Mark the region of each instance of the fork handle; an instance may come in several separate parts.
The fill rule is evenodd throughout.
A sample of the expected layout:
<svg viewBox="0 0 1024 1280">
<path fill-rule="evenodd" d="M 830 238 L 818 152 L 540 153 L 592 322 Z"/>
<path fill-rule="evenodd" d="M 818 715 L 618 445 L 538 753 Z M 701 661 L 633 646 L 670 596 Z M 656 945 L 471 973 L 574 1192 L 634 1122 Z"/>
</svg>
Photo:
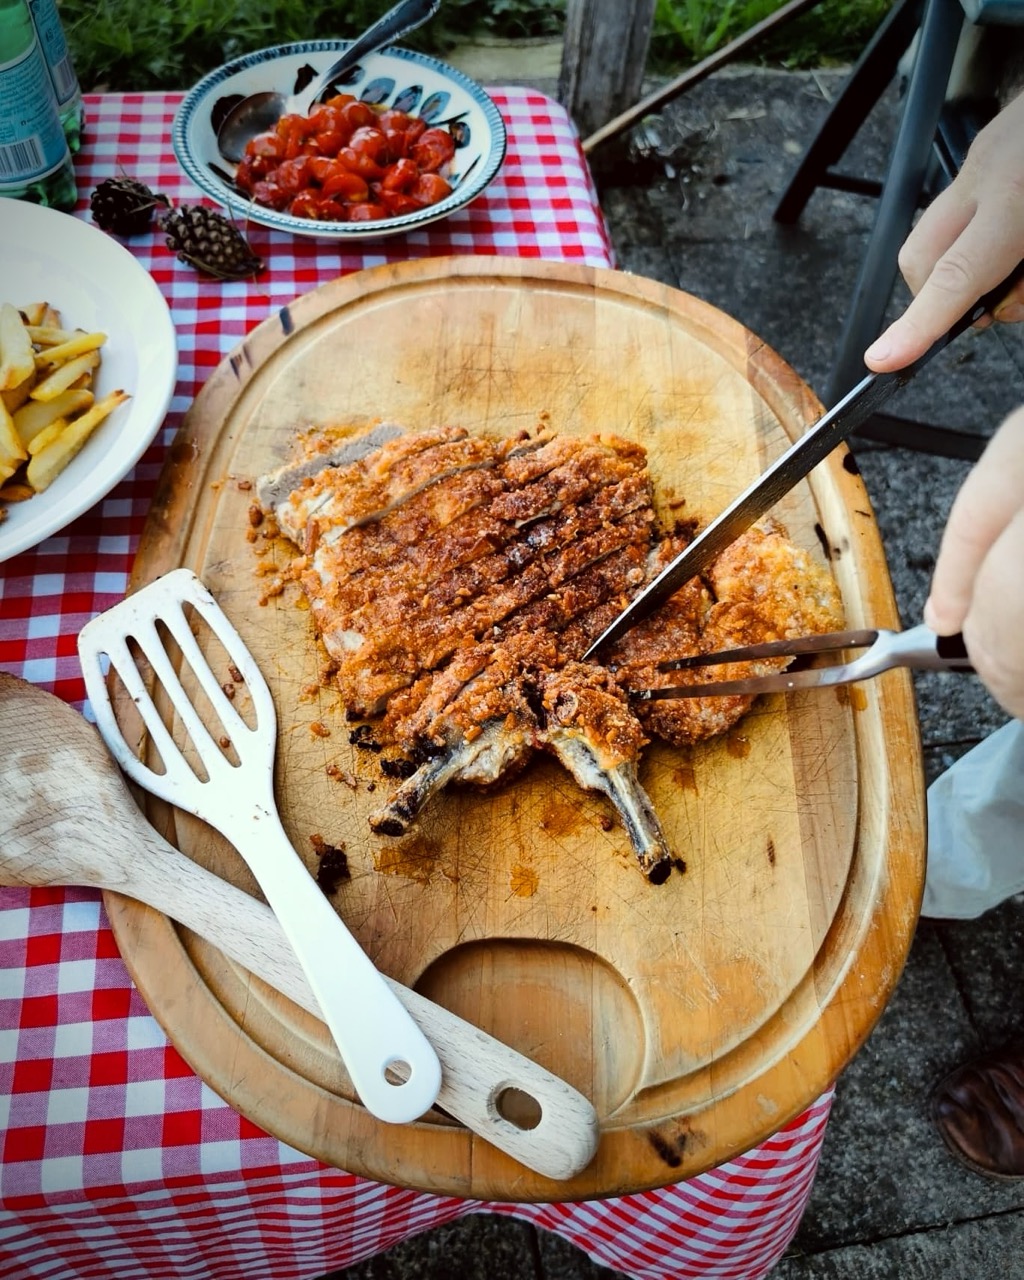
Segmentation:
<svg viewBox="0 0 1024 1280">
<path fill-rule="evenodd" d="M 408 1123 L 423 1115 L 435 1103 L 441 1083 L 441 1066 L 435 1050 L 387 982 L 342 921 L 303 864 L 299 876 L 288 860 L 300 860 L 275 811 L 257 802 L 247 812 L 253 826 L 246 832 L 241 815 L 217 827 L 239 848 L 297 955 L 362 1104 L 379 1119 L 394 1123 Z"/>
<path fill-rule="evenodd" d="M 889 664 L 905 666 L 920 670 L 973 671 L 962 635 L 940 636 L 923 623 L 910 629 L 890 634 L 888 646 Z"/>
</svg>

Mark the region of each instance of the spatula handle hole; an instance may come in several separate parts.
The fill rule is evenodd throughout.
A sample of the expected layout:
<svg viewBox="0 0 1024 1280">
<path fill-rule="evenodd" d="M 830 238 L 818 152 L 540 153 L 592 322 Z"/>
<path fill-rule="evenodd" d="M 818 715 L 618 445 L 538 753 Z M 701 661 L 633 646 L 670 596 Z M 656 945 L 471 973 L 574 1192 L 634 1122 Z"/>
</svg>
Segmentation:
<svg viewBox="0 0 1024 1280">
<path fill-rule="evenodd" d="M 537 1099 L 524 1091 L 513 1086 L 509 1086 L 501 1090 L 495 1101 L 496 1111 L 506 1120 L 520 1130 L 527 1131 L 533 1130 L 540 1124 L 543 1113 L 541 1105 Z"/>
</svg>

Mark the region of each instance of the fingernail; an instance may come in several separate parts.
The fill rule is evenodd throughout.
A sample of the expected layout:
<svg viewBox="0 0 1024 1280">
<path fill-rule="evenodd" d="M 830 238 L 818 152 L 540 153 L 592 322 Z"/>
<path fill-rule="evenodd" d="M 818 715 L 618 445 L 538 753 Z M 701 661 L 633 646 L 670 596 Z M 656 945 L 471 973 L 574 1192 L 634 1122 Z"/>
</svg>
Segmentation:
<svg viewBox="0 0 1024 1280">
<path fill-rule="evenodd" d="M 887 339 L 881 338 L 871 345 L 864 354 L 867 361 L 883 362 L 887 360 L 891 354 L 892 350 L 892 345 Z"/>
<path fill-rule="evenodd" d="M 1017 323 L 1024 322 L 1024 303 L 1015 300 L 1007 302 L 996 308 L 994 316 L 997 321 L 1007 323 Z"/>
</svg>

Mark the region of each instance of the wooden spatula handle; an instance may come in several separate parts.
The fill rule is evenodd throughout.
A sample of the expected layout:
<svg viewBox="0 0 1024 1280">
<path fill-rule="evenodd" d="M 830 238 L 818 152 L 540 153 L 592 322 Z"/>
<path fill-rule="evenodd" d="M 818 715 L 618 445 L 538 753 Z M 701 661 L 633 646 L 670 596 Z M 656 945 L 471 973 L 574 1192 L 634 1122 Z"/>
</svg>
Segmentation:
<svg viewBox="0 0 1024 1280">
<path fill-rule="evenodd" d="M 386 976 L 387 983 L 433 1045 L 443 1067 L 437 1105 L 492 1144 L 531 1169 L 555 1180 L 569 1179 L 586 1167 L 595 1153 L 598 1139 L 597 1116 L 589 1101 L 559 1077 L 469 1023 Z M 192 862 L 152 831 L 138 855 L 153 892 L 141 897 L 214 944 L 234 961 L 318 1017 L 323 1017 L 309 983 L 276 917 L 266 905 Z M 541 1116 L 534 1128 L 524 1129 L 501 1114 L 502 1095 L 511 1088 L 533 1099 Z"/>
</svg>

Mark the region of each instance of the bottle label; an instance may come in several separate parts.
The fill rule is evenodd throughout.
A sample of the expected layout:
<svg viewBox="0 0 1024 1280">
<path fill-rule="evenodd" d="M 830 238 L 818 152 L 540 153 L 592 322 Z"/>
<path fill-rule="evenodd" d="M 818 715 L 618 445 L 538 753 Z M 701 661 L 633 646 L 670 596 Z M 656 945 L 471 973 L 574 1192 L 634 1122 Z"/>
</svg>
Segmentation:
<svg viewBox="0 0 1024 1280">
<path fill-rule="evenodd" d="M 49 70 L 60 109 L 64 109 L 79 93 L 79 85 L 55 0 L 29 0 L 30 11 L 39 39 L 46 64 Z"/>
<path fill-rule="evenodd" d="M 56 107 L 52 85 L 37 44 L 35 40 L 24 54 L 0 67 L 0 189 L 45 176 L 59 169 L 67 159 L 67 146 Z"/>
</svg>

